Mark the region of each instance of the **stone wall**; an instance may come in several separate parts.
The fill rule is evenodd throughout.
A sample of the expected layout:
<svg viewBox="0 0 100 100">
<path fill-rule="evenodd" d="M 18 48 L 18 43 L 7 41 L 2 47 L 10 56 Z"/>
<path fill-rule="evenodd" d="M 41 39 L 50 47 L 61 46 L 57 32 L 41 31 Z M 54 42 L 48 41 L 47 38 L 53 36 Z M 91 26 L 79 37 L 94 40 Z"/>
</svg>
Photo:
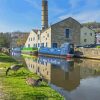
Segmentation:
<svg viewBox="0 0 100 100">
<path fill-rule="evenodd" d="M 100 59 L 100 48 L 76 48 L 75 51 L 75 56 L 78 57 L 92 58 L 96 59 Z"/>
<path fill-rule="evenodd" d="M 54 25 L 51 26 L 51 33 L 52 31 L 51 39 L 52 43 L 57 43 L 58 45 L 58 47 L 62 46 L 60 45 L 66 42 L 71 42 L 75 44 L 75 45 L 79 45 L 80 43 L 80 30 L 81 26 L 80 23 L 73 19 L 74 18 L 68 17 L 70 18 L 66 19 L 54 24 Z M 71 33 L 70 31 L 70 37 L 68 38 L 66 37 L 65 32 L 66 29 L 70 29 Z"/>
</svg>

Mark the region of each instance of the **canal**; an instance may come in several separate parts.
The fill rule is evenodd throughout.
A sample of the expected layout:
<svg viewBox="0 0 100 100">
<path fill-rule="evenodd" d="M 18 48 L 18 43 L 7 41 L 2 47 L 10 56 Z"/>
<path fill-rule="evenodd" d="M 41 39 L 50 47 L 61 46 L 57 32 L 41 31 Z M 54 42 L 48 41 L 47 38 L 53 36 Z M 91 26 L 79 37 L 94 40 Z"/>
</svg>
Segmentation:
<svg viewBox="0 0 100 100">
<path fill-rule="evenodd" d="M 51 58 L 43 57 L 41 56 L 37 58 L 38 57 L 25 56 L 23 57 L 19 54 L 13 53 L 13 57 L 20 62 L 24 62 L 25 63 L 27 67 L 30 71 L 39 75 L 46 81 L 47 81 L 50 86 L 59 93 L 66 99 L 64 100 L 100 100 L 100 60 L 81 59 L 66 59 Z"/>
</svg>

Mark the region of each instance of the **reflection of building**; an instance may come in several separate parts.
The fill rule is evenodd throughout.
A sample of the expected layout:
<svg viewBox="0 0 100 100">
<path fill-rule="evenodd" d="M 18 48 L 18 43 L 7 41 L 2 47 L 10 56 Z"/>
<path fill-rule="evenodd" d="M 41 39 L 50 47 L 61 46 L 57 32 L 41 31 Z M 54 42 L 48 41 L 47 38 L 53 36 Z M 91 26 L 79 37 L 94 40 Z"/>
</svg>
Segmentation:
<svg viewBox="0 0 100 100">
<path fill-rule="evenodd" d="M 96 75 L 94 76 L 98 75 L 98 71 L 100 71 L 100 64 L 99 60 L 92 60 L 86 59 L 88 60 L 83 59 L 82 62 L 83 63 L 80 63 L 81 68 L 80 69 L 80 76 L 82 79 L 90 76 L 93 76 Z"/>
<path fill-rule="evenodd" d="M 94 76 L 95 74 L 95 76 L 99 74 L 98 72 L 100 69 L 100 62 L 98 61 L 90 60 L 86 59 L 88 60 L 83 59 L 85 60 L 80 60 L 79 62 L 79 58 L 77 62 L 77 60 L 71 61 L 67 61 L 62 59 L 54 58 L 39 57 L 38 60 L 36 57 L 35 59 L 31 58 L 25 58 L 26 63 L 30 71 L 33 71 L 31 72 L 36 73 L 41 75 L 50 82 L 53 83 L 58 86 L 61 87 L 65 88 L 66 90 L 70 90 L 75 88 L 73 87 L 77 87 L 80 81 L 80 79 L 81 79 L 85 78 L 89 76 Z"/>
<path fill-rule="evenodd" d="M 34 59 L 34 60 L 31 58 L 25 58 L 26 64 L 28 68 L 31 72 L 36 73 L 45 77 L 45 79 L 49 80 L 50 82 L 51 78 L 51 76 L 50 78 L 51 74 L 51 65 L 44 62 L 39 62 L 38 60 Z"/>
<path fill-rule="evenodd" d="M 71 61 L 67 61 L 63 59 L 54 58 L 40 57 L 36 59 L 30 58 L 25 58 L 26 63 L 30 71 L 33 71 L 31 72 L 36 73 L 43 76 L 46 80 L 48 80 L 50 86 L 57 91 L 66 98 L 68 98 L 66 97 L 70 98 L 72 92 L 74 92 L 74 93 L 80 88 L 84 88 L 84 86 L 80 85 L 82 81 L 81 79 L 88 79 L 88 77 L 92 76 L 96 76 L 100 75 L 100 62 L 98 60 L 94 61 L 96 60 L 82 59 L 75 59 Z M 82 92 L 81 90 L 80 92 Z M 71 99 L 67 99 L 69 100 Z"/>
<path fill-rule="evenodd" d="M 33 61 L 35 60 L 29 58 L 25 58 L 26 63 L 30 71 L 33 71 L 31 72 L 39 74 L 41 75 L 51 83 L 59 87 L 61 87 L 69 91 L 75 89 L 80 83 L 80 67 L 74 68 L 74 62 L 72 61 L 67 61 L 62 59 L 50 58 L 40 57 L 37 61 Z"/>
</svg>

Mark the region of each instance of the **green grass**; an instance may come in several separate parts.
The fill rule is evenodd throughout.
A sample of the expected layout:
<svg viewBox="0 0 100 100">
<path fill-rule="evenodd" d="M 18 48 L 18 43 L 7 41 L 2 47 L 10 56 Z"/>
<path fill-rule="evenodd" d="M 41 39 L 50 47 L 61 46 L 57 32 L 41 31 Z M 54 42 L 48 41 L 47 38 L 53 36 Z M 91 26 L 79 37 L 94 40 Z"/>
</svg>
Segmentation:
<svg viewBox="0 0 100 100">
<path fill-rule="evenodd" d="M 6 100 L 64 100 L 62 96 L 52 89 L 51 90 L 51 86 L 50 88 L 47 83 L 43 81 L 40 86 L 36 87 L 32 87 L 27 85 L 26 82 L 26 78 L 29 77 L 34 77 L 32 78 L 37 79 L 40 77 L 38 76 L 37 75 L 32 73 L 29 71 L 28 71 L 26 67 L 23 67 L 16 72 L 12 71 L 9 71 L 8 76 L 5 75 L 5 72 L 7 68 L 13 64 L 17 63 L 19 62 L 17 62 L 10 57 L 4 54 L 0 54 L 0 72 L 2 69 L 2 74 L 0 74 L 0 81 L 1 81 L 3 85 L 2 85 L 4 93 L 6 94 L 6 97 L 4 98 L 9 98 Z M 4 61 L 2 60 L 7 59 Z"/>
<path fill-rule="evenodd" d="M 95 48 L 100 48 L 100 46 L 98 46 Z"/>
</svg>

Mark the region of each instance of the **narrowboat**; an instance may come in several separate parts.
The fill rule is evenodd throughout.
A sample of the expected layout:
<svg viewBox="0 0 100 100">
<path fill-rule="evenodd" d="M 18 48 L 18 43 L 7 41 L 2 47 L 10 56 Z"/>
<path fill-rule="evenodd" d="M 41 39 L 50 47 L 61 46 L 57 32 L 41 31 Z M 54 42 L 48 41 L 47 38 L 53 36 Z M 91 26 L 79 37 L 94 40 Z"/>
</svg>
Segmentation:
<svg viewBox="0 0 100 100">
<path fill-rule="evenodd" d="M 41 56 L 53 57 L 64 58 L 70 58 L 74 56 L 74 45 L 71 43 L 66 43 L 62 44 L 60 48 L 55 48 L 41 47 L 38 51 L 38 55 Z"/>
</svg>

